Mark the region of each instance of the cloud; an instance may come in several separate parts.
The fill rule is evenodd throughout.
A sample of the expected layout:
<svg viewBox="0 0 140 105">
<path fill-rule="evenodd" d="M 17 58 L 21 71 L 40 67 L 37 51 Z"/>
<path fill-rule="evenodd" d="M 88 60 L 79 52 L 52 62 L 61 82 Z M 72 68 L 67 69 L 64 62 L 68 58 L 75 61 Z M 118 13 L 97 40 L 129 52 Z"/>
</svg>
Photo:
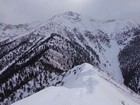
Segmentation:
<svg viewBox="0 0 140 105">
<path fill-rule="evenodd" d="M 39 20 L 43 20 L 47 19 L 56 14 L 62 13 L 66 11 L 71 10 L 80 13 L 85 14 L 94 18 L 98 20 L 102 20 L 124 18 L 140 18 L 140 1 L 138 0 L 0 0 L 0 22 L 16 24 L 21 23 L 31 22 Z"/>
<path fill-rule="evenodd" d="M 98 0 L 95 4 L 94 2 L 94 7 L 92 8 L 91 6 L 92 11 L 93 9 L 93 14 L 98 15 L 94 17 L 101 19 L 102 19 L 106 18 L 104 19 L 115 18 L 136 18 L 140 17 L 140 1 L 138 0 Z"/>
</svg>

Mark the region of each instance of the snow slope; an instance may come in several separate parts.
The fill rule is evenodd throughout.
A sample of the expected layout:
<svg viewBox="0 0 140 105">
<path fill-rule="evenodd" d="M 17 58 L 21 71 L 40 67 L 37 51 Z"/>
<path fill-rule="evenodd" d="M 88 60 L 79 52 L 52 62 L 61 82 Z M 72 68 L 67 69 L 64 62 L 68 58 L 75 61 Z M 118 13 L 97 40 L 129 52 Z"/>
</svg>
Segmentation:
<svg viewBox="0 0 140 105">
<path fill-rule="evenodd" d="M 110 76 L 100 70 L 97 69 L 90 65 L 85 63 L 72 69 L 67 73 L 65 74 L 68 75 L 64 77 L 63 82 L 64 85 L 59 87 L 50 87 L 43 90 L 33 95 L 15 103 L 12 105 L 139 105 L 140 103 L 140 96 L 137 95 L 123 85 L 118 83 L 112 79 L 111 78 Z"/>
<path fill-rule="evenodd" d="M 101 22 L 93 20 L 76 13 L 70 11 L 65 13 L 57 15 L 53 17 L 46 21 L 31 23 L 30 24 L 12 25 L 0 24 L 0 61 L 0 102 L 4 103 L 8 105 L 16 101 L 24 98 L 35 93 L 40 90 L 46 87 L 52 86 L 59 85 L 63 76 L 60 74 L 64 71 L 68 71 L 73 67 L 86 62 L 91 64 L 112 76 L 112 78 L 121 83 L 125 83 L 124 81 L 130 82 L 136 85 L 129 86 L 128 84 L 124 84 L 129 87 L 133 87 L 131 89 L 138 93 L 140 92 L 139 86 L 140 82 L 139 75 L 139 70 L 140 66 L 137 65 L 139 61 L 138 57 L 133 57 L 134 52 L 138 52 L 137 50 L 133 51 L 129 60 L 125 60 L 129 63 L 133 63 L 134 67 L 123 62 L 124 60 L 118 58 L 119 53 L 128 45 L 133 38 L 140 35 L 140 27 L 139 23 L 133 21 L 125 20 L 110 20 L 105 22 Z M 129 71 L 134 69 L 137 67 L 137 72 L 130 72 L 130 78 L 128 78 L 129 74 Z M 125 71 L 127 67 L 128 75 L 124 78 L 126 73 Z M 136 78 L 131 82 L 131 76 Z M 135 61 L 130 61 L 134 59 L 132 58 L 136 58 Z M 124 54 L 120 57 L 123 58 Z M 134 47 L 130 48 L 134 50 Z M 124 70 L 123 75 L 121 74 Z M 132 69 L 129 67 L 133 67 Z M 37 56 L 40 55 L 40 57 Z M 50 72 L 53 71 L 53 73 Z"/>
<path fill-rule="evenodd" d="M 35 33 L 44 34 L 49 34 L 53 32 L 60 34 L 65 37 L 69 39 L 69 33 L 67 36 L 65 31 L 67 31 L 73 34 L 73 38 L 82 46 L 88 46 L 92 48 L 99 56 L 101 63 L 99 64 L 100 68 L 111 75 L 112 75 L 113 78 L 122 83 L 124 82 L 123 77 L 120 68 L 119 69 L 118 55 L 120 51 L 119 49 L 122 47 L 117 44 L 115 39 L 113 38 L 115 37 L 116 33 L 120 33 L 123 32 L 128 23 L 129 25 L 130 23 L 131 22 L 118 21 L 120 22 L 116 21 L 107 23 L 106 24 L 101 22 L 95 21 L 85 16 L 69 11 L 62 14 L 57 15 L 51 18 L 50 20 L 43 23 L 38 30 L 35 31 Z M 135 26 L 136 28 L 136 25 L 132 25 L 133 27 Z M 109 27 L 109 30 L 107 30 L 107 27 Z M 105 41 L 108 40 L 109 40 L 109 42 Z M 113 29 L 110 27 L 114 27 Z M 113 34 L 114 36 L 110 36 Z"/>
</svg>

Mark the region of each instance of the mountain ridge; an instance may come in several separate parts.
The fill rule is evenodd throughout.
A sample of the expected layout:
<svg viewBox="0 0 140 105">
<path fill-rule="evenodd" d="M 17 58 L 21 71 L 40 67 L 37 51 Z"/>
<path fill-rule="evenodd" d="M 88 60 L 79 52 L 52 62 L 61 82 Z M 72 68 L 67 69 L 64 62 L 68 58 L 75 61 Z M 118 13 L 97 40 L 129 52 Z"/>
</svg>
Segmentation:
<svg viewBox="0 0 140 105">
<path fill-rule="evenodd" d="M 124 84 L 129 87 L 136 92 L 139 93 L 139 87 L 140 81 L 135 82 L 135 78 L 139 78 L 139 69 L 133 70 L 136 71 L 133 76 L 129 74 L 130 69 L 129 65 L 124 65 L 123 60 L 119 58 L 124 55 L 123 50 L 128 46 L 133 46 L 137 43 L 131 44 L 135 37 L 139 38 L 140 32 L 140 25 L 132 21 L 123 21 L 123 20 L 107 22 L 97 22 L 90 19 L 86 18 L 79 14 L 71 12 L 67 12 L 62 14 L 54 16 L 47 21 L 40 22 L 24 25 L 12 25 L 0 26 L 0 43 L 0 50 L 1 48 L 0 57 L 0 73 L 1 81 L 0 79 L 1 88 L 0 86 L 1 91 L 0 96 L 1 102 L 6 104 L 13 103 L 13 102 L 26 97 L 46 87 L 51 86 L 59 85 L 63 76 L 62 73 L 67 71 L 77 65 L 84 63 L 89 63 L 98 68 L 106 72 L 110 75 L 117 81 L 122 83 L 129 78 L 123 74 L 128 74 L 130 78 L 129 83 Z M 139 66 L 134 64 L 140 61 L 135 59 L 133 68 L 139 68 Z M 133 51 L 137 52 L 140 50 L 136 47 Z M 129 58 L 128 62 L 131 63 L 131 58 L 127 57 Z M 129 70 L 124 71 L 126 67 Z M 5 76 L 7 75 L 11 75 L 11 77 Z M 133 82 L 130 80 L 133 79 Z M 8 89 L 5 87 L 9 87 Z M 8 93 L 10 90 L 10 94 Z M 139 54 L 136 55 L 139 56 Z"/>
<path fill-rule="evenodd" d="M 84 105 L 86 104 L 91 105 L 95 104 L 102 105 L 128 105 L 126 104 L 133 105 L 138 105 L 140 102 L 139 100 L 140 98 L 137 94 L 134 93 L 123 85 L 118 83 L 105 73 L 103 71 L 99 70 L 91 65 L 87 63 L 83 63 L 85 64 L 79 65 L 71 69 L 62 80 L 63 86 L 51 87 L 45 89 L 31 96 L 24 99 L 13 104 L 11 105 L 33 105 L 31 104 L 37 105 L 41 105 L 39 104 L 45 105 L 43 104 L 52 105 L 67 105 L 65 104 L 78 105 L 76 104 Z"/>
</svg>

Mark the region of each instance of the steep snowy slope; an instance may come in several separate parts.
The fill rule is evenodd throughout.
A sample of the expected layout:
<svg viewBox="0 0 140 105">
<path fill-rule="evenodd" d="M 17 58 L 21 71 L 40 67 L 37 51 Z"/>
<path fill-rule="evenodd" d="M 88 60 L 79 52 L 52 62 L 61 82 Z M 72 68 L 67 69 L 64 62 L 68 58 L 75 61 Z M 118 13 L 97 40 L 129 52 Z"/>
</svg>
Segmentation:
<svg viewBox="0 0 140 105">
<path fill-rule="evenodd" d="M 58 87 L 50 87 L 43 90 L 31 96 L 13 104 L 11 105 L 139 105 L 140 103 L 140 96 L 137 95 L 123 85 L 118 83 L 115 81 L 105 73 L 93 67 L 92 65 L 88 64 L 85 63 L 70 70 L 69 71 L 63 79 L 63 84 L 65 85 Z"/>
<path fill-rule="evenodd" d="M 137 36 L 131 41 L 130 42 L 119 54 L 120 67 L 124 76 L 124 84 L 129 87 L 136 92 L 140 94 L 140 36 Z"/>
<path fill-rule="evenodd" d="M 140 94 L 140 78 L 139 76 L 140 72 L 138 64 L 139 58 L 134 59 L 134 54 L 132 53 L 137 53 L 137 56 L 140 56 L 137 50 L 132 50 L 129 56 L 130 58 L 126 60 L 127 62 L 125 66 L 124 58 L 128 58 L 127 54 L 126 56 L 122 56 L 126 53 L 129 53 L 127 49 L 130 43 L 130 41 L 134 41 L 136 37 L 140 35 L 140 27 L 139 23 L 133 21 L 127 20 L 111 20 L 104 22 L 98 22 L 88 18 L 76 13 L 70 11 L 62 14 L 57 15 L 53 17 L 46 21 L 27 24 L 15 25 L 0 24 L 0 104 L 8 105 L 16 101 L 38 92 L 46 87 L 60 85 L 64 76 L 63 74 L 75 66 L 84 63 L 89 63 L 107 73 L 112 76 L 115 80 L 128 86 L 136 92 Z M 128 49 L 133 49 L 133 45 Z M 131 64 L 135 65 L 130 67 L 130 63 Z M 131 69 L 131 67 L 135 67 L 135 69 Z M 137 41 L 139 43 L 139 37 Z M 117 58 L 119 54 L 119 59 Z"/>
<path fill-rule="evenodd" d="M 101 69 L 107 72 L 111 75 L 113 75 L 114 76 L 112 77 L 121 82 L 123 82 L 123 78 L 121 72 L 120 68 L 119 70 L 119 65 L 117 57 L 120 50 L 119 50 L 121 46 L 118 46 L 118 45 L 115 39 L 116 31 L 112 29 L 112 33 L 108 33 L 110 32 L 105 28 L 108 27 L 106 24 L 99 22 L 97 22 L 93 20 L 73 12 L 70 11 L 63 14 L 60 14 L 55 16 L 48 21 L 41 25 L 39 29 L 38 29 L 33 33 L 46 34 L 44 35 L 49 34 L 53 32 L 57 33 L 72 41 L 76 41 L 77 42 L 82 46 L 87 49 L 91 49 L 95 52 L 96 52 L 99 57 L 101 62 L 99 64 Z M 116 26 L 116 30 L 119 30 L 118 32 L 124 31 L 122 27 L 126 27 L 125 26 L 127 22 L 125 24 L 120 22 L 120 25 L 123 25 L 120 30 L 118 26 L 117 28 Z M 115 21 L 116 22 L 110 24 L 108 22 L 107 25 L 109 24 L 110 26 L 110 28 L 112 24 L 112 27 L 119 23 Z M 114 36 L 110 36 L 113 34 L 115 34 Z M 112 69 L 113 67 L 113 71 Z"/>
<path fill-rule="evenodd" d="M 60 35 L 56 34 L 50 34 L 52 35 L 48 38 L 45 37 L 40 35 L 36 35 L 32 34 L 33 35 L 28 35 L 20 38 L 12 42 L 7 44 L 6 47 L 2 45 L 1 48 L 2 49 L 1 55 L 0 66 L 2 70 L 0 72 L 0 101 L 4 104 L 9 104 L 17 100 L 21 99 L 30 95 L 46 87 L 50 86 L 54 86 L 60 83 L 62 78 L 61 74 L 66 71 L 75 66 L 82 63 L 87 62 L 91 63 L 95 65 L 94 59 L 96 59 L 96 56 L 93 60 L 93 56 L 90 56 L 89 52 L 82 47 L 78 43 L 70 41 L 66 39 Z"/>
</svg>

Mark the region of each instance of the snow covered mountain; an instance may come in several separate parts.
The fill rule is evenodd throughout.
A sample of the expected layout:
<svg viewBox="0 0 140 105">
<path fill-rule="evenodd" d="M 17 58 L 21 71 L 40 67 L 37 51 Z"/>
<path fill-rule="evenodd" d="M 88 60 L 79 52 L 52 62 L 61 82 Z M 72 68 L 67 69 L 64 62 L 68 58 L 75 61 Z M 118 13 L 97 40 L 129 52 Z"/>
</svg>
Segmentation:
<svg viewBox="0 0 140 105">
<path fill-rule="evenodd" d="M 78 66 L 77 66 L 70 70 L 69 71 L 63 79 L 62 82 L 63 82 L 63 86 L 51 87 L 45 89 L 31 96 L 24 99 L 13 104 L 11 105 L 139 105 L 140 103 L 140 96 L 139 96 L 134 93 L 129 89 L 122 84 L 120 84 L 114 80 L 108 75 L 102 71 L 95 68 L 91 65 L 86 63 Z"/>
<path fill-rule="evenodd" d="M 70 11 L 62 14 L 57 15 L 53 17 L 46 21 L 27 24 L 14 25 L 0 24 L 0 103 L 8 105 L 16 101 L 38 92 L 46 87 L 60 85 L 62 81 L 62 79 L 66 76 L 62 74 L 69 72 L 68 71 L 72 68 L 83 63 L 87 63 L 91 64 L 95 67 L 100 69 L 104 71 L 114 78 L 117 82 L 123 83 L 139 94 L 140 92 L 140 71 L 139 66 L 140 62 L 139 55 L 140 23 L 129 20 L 111 20 L 104 22 L 99 22 Z"/>
</svg>

